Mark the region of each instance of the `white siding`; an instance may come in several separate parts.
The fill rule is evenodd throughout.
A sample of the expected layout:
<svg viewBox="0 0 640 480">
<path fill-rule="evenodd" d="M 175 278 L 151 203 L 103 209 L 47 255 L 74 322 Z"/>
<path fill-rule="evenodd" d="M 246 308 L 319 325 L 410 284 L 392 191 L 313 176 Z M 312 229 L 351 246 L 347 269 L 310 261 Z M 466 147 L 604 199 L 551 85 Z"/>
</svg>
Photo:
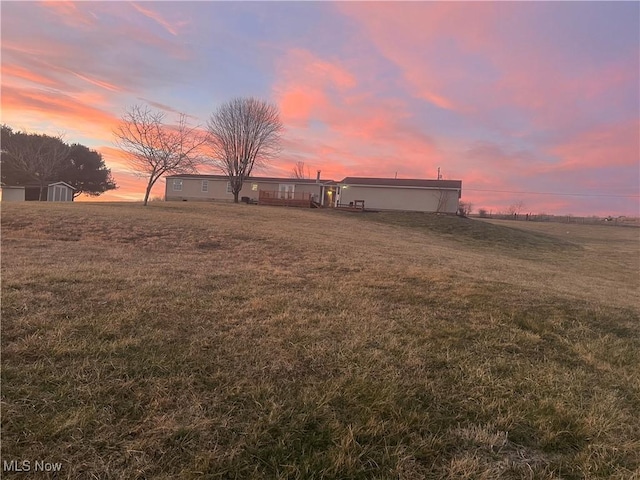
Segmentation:
<svg viewBox="0 0 640 480">
<path fill-rule="evenodd" d="M 69 202 L 73 200 L 73 192 L 70 188 L 65 185 L 50 185 L 48 188 L 47 197 L 47 201 L 62 202 Z"/>
<path fill-rule="evenodd" d="M 346 204 L 360 200 L 364 200 L 366 209 L 432 212 L 456 213 L 458 209 L 458 190 L 449 190 L 403 187 L 383 187 L 352 185 L 345 186 L 341 184 L 340 193 L 340 204 Z"/>
<path fill-rule="evenodd" d="M 1 201 L 5 202 L 18 201 L 25 201 L 25 187 L 2 187 L 1 192 Z"/>
<path fill-rule="evenodd" d="M 206 179 L 208 182 L 207 191 L 202 191 L 202 183 L 204 179 L 196 177 L 183 177 L 179 179 L 168 178 L 166 182 L 165 197 L 167 201 L 177 200 L 202 201 L 209 201 L 214 200 L 232 202 L 233 196 L 227 179 L 213 178 Z M 257 178 L 245 181 L 239 195 L 239 198 L 248 197 L 257 202 L 260 190 L 278 192 L 279 188 L 280 182 L 265 182 Z M 293 185 L 296 193 L 303 192 L 311 194 L 313 198 L 319 199 L 321 185 L 314 183 L 297 183 L 293 180 L 286 183 Z M 176 192 L 173 188 L 175 180 L 181 180 L 182 184 L 182 190 Z"/>
</svg>

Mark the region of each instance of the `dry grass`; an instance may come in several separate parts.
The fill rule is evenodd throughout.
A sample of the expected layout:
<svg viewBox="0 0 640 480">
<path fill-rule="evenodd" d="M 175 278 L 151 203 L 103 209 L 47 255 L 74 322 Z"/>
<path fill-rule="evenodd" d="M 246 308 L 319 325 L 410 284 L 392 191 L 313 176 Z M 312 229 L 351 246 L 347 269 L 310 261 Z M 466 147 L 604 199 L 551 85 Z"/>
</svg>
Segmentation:
<svg viewBox="0 0 640 480">
<path fill-rule="evenodd" d="M 2 460 L 44 460 L 64 463 L 59 478 L 163 478 L 526 479 L 631 478 L 640 474 L 640 402 L 639 250 L 638 229 L 571 225 L 512 224 L 426 215 L 353 214 L 238 205 L 155 203 L 146 208 L 132 204 L 27 204 L 2 205 Z"/>
</svg>

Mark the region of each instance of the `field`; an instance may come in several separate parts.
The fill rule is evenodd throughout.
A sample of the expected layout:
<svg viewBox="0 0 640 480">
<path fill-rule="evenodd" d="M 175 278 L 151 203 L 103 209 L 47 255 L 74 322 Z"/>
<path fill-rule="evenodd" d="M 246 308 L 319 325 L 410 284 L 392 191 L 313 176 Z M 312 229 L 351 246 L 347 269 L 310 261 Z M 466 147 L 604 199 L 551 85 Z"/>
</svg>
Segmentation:
<svg viewBox="0 0 640 480">
<path fill-rule="evenodd" d="M 62 463 L 56 478 L 117 479 L 179 478 L 244 479 L 623 479 L 640 478 L 640 229 L 634 228 L 468 219 L 430 215 L 344 212 L 236 205 L 159 202 L 146 208 L 136 204 L 4 204 L 2 215 L 2 462 L 30 460 L 30 478 L 54 478 L 34 471 L 35 460 Z M 3 478 L 26 478 L 24 473 L 4 471 Z"/>
</svg>

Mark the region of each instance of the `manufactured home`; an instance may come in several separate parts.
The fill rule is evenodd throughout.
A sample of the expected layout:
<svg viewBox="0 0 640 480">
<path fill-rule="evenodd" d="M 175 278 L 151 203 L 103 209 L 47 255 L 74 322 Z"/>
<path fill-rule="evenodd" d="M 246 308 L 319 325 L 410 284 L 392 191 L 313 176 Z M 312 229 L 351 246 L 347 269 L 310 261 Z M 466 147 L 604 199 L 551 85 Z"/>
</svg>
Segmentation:
<svg viewBox="0 0 640 480">
<path fill-rule="evenodd" d="M 385 210 L 431 212 L 455 214 L 458 210 L 462 187 L 462 182 L 457 180 L 398 179 L 359 177 L 346 177 L 341 181 L 321 180 L 319 174 L 316 180 L 268 177 L 252 177 L 245 180 L 239 198 L 248 203 L 295 206 L 338 207 L 366 210 Z M 166 201 L 234 201 L 228 176 L 218 175 L 197 175 L 181 174 L 166 177 L 165 197 Z"/>
</svg>

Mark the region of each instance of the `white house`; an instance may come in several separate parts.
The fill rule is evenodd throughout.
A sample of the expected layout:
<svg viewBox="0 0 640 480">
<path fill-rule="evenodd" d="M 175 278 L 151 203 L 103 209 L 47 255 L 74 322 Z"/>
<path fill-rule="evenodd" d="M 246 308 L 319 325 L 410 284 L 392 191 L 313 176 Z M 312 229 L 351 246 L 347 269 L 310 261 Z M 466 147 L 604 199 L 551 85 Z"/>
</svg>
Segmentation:
<svg viewBox="0 0 640 480">
<path fill-rule="evenodd" d="M 252 177 L 245 180 L 239 197 L 247 202 L 275 205 L 342 207 L 357 207 L 369 210 L 386 210 L 432 212 L 456 214 L 458 210 L 463 181 L 455 180 L 402 179 L 353 177 L 346 177 L 342 181 L 320 180 L 319 175 L 316 180 L 268 177 Z M 181 174 L 166 177 L 165 201 L 234 201 L 228 176 L 218 175 L 198 175 Z"/>
</svg>

